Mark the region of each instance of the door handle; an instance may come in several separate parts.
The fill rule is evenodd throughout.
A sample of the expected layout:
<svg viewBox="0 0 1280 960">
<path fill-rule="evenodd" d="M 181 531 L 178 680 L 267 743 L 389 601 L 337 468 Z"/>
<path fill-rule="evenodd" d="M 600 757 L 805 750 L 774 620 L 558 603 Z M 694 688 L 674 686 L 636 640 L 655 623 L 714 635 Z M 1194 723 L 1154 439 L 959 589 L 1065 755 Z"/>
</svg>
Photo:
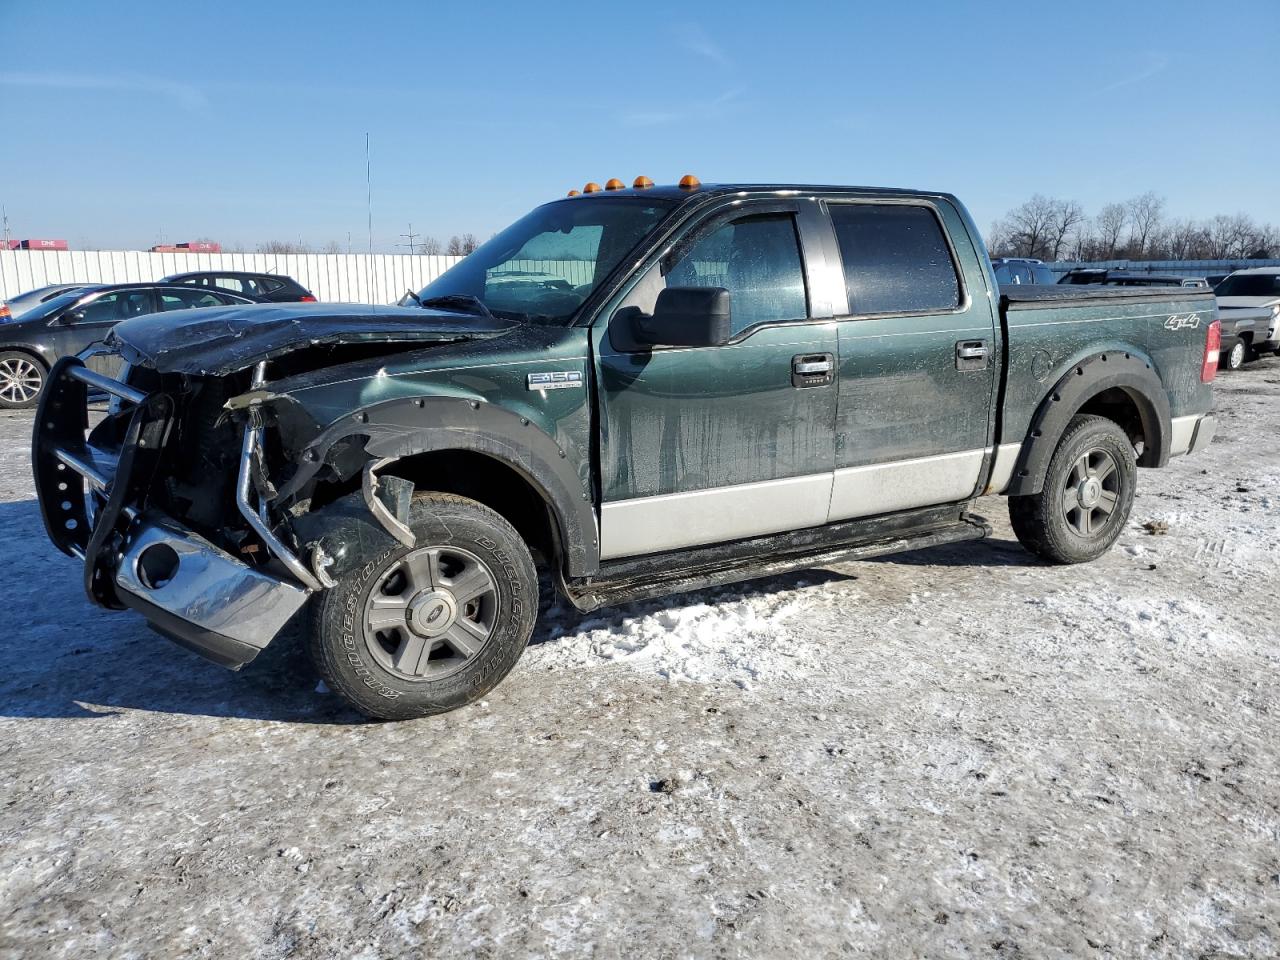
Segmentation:
<svg viewBox="0 0 1280 960">
<path fill-rule="evenodd" d="M 812 360 L 806 361 L 796 360 L 793 364 L 793 369 L 796 374 L 806 374 L 829 373 L 832 365 L 830 360 Z"/>
<path fill-rule="evenodd" d="M 794 355 L 791 364 L 791 381 L 793 386 L 798 388 L 824 386 L 833 383 L 834 367 L 834 356 L 829 353 Z"/>
<path fill-rule="evenodd" d="M 960 372 L 973 371 L 980 371 L 988 368 L 988 360 L 991 350 L 987 340 L 967 340 L 957 342 L 955 346 L 955 368 Z"/>
</svg>

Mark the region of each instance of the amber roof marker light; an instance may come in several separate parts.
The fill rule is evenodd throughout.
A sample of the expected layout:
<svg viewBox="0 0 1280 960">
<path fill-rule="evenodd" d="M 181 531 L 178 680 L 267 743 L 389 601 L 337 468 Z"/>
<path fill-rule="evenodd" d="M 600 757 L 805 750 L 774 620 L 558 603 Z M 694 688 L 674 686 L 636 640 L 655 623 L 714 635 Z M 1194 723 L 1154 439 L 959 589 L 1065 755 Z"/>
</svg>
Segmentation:
<svg viewBox="0 0 1280 960">
<path fill-rule="evenodd" d="M 572 189 L 568 191 L 567 197 L 574 197 L 580 195 L 580 191 L 576 189 Z"/>
<path fill-rule="evenodd" d="M 653 181 L 646 176 L 642 175 L 636 177 L 633 183 L 633 189 L 647 189 L 653 187 Z"/>
<path fill-rule="evenodd" d="M 619 178 L 610 178 L 605 185 L 605 189 L 610 191 L 624 189 L 625 185 Z"/>
<path fill-rule="evenodd" d="M 588 194 L 602 191 L 600 185 L 594 182 L 588 182 L 583 189 L 583 193 Z"/>
<path fill-rule="evenodd" d="M 690 174 L 685 174 L 680 180 L 678 184 L 680 189 L 689 190 L 693 190 L 699 188 L 701 184 L 697 177 Z"/>
</svg>

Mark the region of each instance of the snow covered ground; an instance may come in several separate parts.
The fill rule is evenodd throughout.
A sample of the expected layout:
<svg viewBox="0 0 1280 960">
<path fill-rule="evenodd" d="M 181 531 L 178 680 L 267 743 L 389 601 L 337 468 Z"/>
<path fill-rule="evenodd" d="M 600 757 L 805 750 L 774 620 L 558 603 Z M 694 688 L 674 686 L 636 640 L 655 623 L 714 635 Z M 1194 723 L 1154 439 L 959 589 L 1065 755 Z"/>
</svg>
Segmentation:
<svg viewBox="0 0 1280 960">
<path fill-rule="evenodd" d="M 227 673 L 153 635 L 133 616 L 98 611 L 83 599 L 78 566 L 46 544 L 28 476 L 29 416 L 0 415 L 0 530 L 7 548 L 0 678 L 0 956 L 90 957 L 683 956 L 1276 956 L 1280 950 L 1280 608 L 1276 596 L 1280 525 L 1280 360 L 1219 377 L 1220 436 L 1206 454 L 1142 474 L 1131 525 L 1114 551 L 1096 563 L 1068 569 L 1039 565 L 1013 541 L 1000 500 L 979 505 L 998 531 L 993 540 L 837 567 L 578 617 L 557 607 L 512 675 L 486 702 L 444 718 L 369 725 L 271 663 Z M 1147 521 L 1166 521 L 1167 535 L 1146 533 Z"/>
</svg>

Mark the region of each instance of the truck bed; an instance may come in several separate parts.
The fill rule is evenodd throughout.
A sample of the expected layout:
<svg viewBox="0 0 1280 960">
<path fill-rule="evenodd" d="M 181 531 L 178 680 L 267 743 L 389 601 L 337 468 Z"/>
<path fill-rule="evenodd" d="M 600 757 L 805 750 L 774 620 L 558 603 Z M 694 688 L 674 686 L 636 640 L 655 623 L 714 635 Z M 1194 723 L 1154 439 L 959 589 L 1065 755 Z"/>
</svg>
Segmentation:
<svg viewBox="0 0 1280 960">
<path fill-rule="evenodd" d="M 1021 442 L 1031 428 L 1032 417 L 1048 390 L 1087 357 L 1110 350 L 1138 360 L 1155 373 L 1168 397 L 1170 418 L 1181 418 L 1201 414 L 1212 408 L 1211 386 L 1200 381 L 1208 326 L 1217 318 L 1217 305 L 1212 289 L 1183 287 L 1024 286 L 1001 290 L 1000 317 L 1006 340 L 1003 401 L 1000 425 L 1000 443 Z"/>
</svg>

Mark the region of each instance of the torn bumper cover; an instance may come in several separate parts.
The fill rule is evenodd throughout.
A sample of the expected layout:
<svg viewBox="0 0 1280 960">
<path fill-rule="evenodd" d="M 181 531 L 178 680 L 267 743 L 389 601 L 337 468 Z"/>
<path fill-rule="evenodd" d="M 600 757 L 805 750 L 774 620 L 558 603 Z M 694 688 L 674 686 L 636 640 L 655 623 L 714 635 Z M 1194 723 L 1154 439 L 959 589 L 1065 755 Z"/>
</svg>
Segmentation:
<svg viewBox="0 0 1280 960">
<path fill-rule="evenodd" d="M 312 591 L 250 567 L 166 517 L 147 514 L 141 518 L 119 560 L 115 580 L 118 596 L 124 605 L 142 614 L 160 633 L 226 667 L 237 669 L 253 660 L 303 607 Z"/>
</svg>

